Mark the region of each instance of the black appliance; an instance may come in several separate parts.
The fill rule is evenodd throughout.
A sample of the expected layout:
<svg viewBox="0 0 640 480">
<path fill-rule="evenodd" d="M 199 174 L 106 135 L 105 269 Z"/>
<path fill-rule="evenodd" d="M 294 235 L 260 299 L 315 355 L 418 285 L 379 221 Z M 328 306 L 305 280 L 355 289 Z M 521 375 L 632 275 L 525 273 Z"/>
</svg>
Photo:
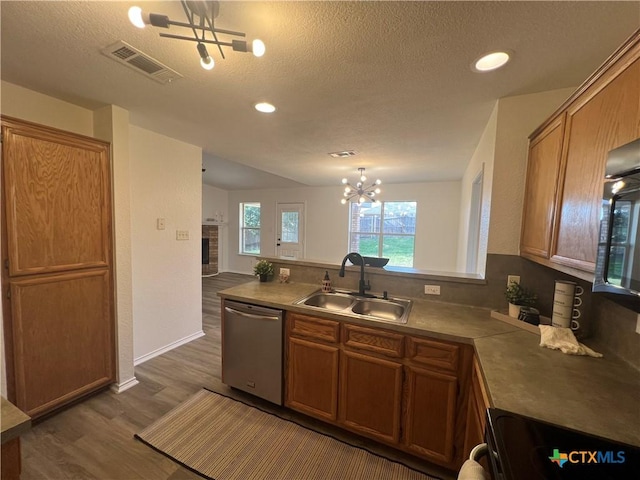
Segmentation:
<svg viewBox="0 0 640 480">
<path fill-rule="evenodd" d="M 603 293 L 613 300 L 640 313 L 640 139 L 609 152 L 606 168 L 599 239 L 593 291 Z"/>
<path fill-rule="evenodd" d="M 492 408 L 487 410 L 487 423 L 485 438 L 489 451 L 489 472 L 493 480 L 637 480 L 640 476 L 640 448 L 616 442 L 544 422 L 503 410 Z"/>
</svg>

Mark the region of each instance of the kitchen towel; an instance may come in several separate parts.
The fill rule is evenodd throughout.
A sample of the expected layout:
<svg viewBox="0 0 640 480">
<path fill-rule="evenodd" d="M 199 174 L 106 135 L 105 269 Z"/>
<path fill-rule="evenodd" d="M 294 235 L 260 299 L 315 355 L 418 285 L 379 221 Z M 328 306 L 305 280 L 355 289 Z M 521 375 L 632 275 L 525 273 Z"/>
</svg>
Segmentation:
<svg viewBox="0 0 640 480">
<path fill-rule="evenodd" d="M 594 357 L 602 357 L 603 355 L 578 342 L 573 332 L 570 328 L 555 327 L 550 325 L 539 325 L 541 335 L 540 346 L 552 349 L 561 350 L 564 354 L 583 355 L 588 355 Z"/>
</svg>

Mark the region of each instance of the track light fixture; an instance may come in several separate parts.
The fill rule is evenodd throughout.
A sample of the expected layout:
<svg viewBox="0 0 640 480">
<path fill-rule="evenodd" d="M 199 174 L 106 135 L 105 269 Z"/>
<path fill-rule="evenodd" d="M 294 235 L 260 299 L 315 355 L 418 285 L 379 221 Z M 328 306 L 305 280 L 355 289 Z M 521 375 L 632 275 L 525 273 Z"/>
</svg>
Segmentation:
<svg viewBox="0 0 640 480">
<path fill-rule="evenodd" d="M 365 168 L 362 167 L 357 169 L 360 173 L 359 181 L 354 186 L 349 183 L 347 178 L 343 178 L 341 183 L 345 185 L 343 196 L 341 202 L 343 205 L 357 197 L 359 203 L 369 202 L 376 203 L 380 202 L 372 197 L 382 192 L 378 186 L 382 183 L 380 179 L 378 179 L 369 186 L 365 186 L 364 182 L 366 182 L 367 178 L 364 174 Z"/>
<path fill-rule="evenodd" d="M 167 29 L 171 26 L 186 28 L 191 30 L 193 36 L 188 36 L 160 33 L 161 37 L 197 42 L 197 50 L 199 54 L 201 66 L 205 69 L 210 70 L 214 67 L 215 62 L 208 52 L 205 44 L 216 45 L 223 59 L 225 58 L 223 47 L 231 47 L 234 51 L 251 52 L 257 57 L 263 56 L 265 52 L 265 44 L 258 38 L 249 43 L 245 40 L 231 39 L 231 41 L 222 41 L 218 35 L 224 35 L 240 37 L 246 37 L 245 33 L 228 30 L 219 29 L 214 26 L 214 20 L 219 14 L 219 1 L 210 1 L 180 0 L 189 23 L 170 20 L 168 16 L 154 13 L 145 13 L 139 6 L 134 6 L 129 9 L 128 15 L 132 24 L 140 29 L 148 25 Z"/>
</svg>

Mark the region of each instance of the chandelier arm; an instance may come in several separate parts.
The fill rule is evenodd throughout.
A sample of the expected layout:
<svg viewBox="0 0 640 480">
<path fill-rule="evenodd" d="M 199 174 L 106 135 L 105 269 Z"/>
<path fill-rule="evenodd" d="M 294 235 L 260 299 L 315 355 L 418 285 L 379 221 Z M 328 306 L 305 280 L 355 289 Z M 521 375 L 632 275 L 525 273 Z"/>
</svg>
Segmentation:
<svg viewBox="0 0 640 480">
<path fill-rule="evenodd" d="M 202 27 L 203 31 L 208 31 L 230 35 L 242 37 L 246 37 L 246 33 L 216 28 Z M 168 25 L 172 25 L 187 28 L 194 28 L 199 29 L 202 28 L 192 23 L 188 23 L 175 21 L 169 19 L 167 22 Z"/>
<path fill-rule="evenodd" d="M 188 8 L 185 0 L 181 0 L 181 4 L 189 22 L 189 26 L 193 32 L 195 39 L 199 41 L 197 30 L 198 27 L 194 24 L 194 13 Z M 201 25 L 200 27 L 203 31 L 203 38 L 204 36 L 204 30 L 202 21 L 201 17 Z"/>
<path fill-rule="evenodd" d="M 223 59 L 225 59 L 224 53 L 220 44 L 217 37 L 216 32 L 213 25 L 213 20 L 207 17 L 206 19 L 213 37 L 216 42 L 218 46 L 219 51 Z"/>
<path fill-rule="evenodd" d="M 201 43 L 205 43 L 215 45 L 219 45 L 227 47 L 231 47 L 233 43 L 227 42 L 222 42 L 213 40 L 205 39 L 200 39 L 171 34 L 160 33 L 159 35 L 162 37 L 167 38 L 177 39 L 195 42 Z"/>
</svg>

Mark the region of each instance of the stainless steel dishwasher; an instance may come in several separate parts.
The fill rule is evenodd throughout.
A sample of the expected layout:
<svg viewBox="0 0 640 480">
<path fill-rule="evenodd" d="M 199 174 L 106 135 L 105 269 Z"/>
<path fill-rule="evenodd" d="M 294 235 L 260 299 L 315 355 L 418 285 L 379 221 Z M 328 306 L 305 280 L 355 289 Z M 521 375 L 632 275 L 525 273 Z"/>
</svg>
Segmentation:
<svg viewBox="0 0 640 480">
<path fill-rule="evenodd" d="M 283 405 L 283 311 L 232 301 L 224 301 L 224 308 L 222 338 L 222 379 L 225 384 L 257 396 L 279 405 Z"/>
</svg>

